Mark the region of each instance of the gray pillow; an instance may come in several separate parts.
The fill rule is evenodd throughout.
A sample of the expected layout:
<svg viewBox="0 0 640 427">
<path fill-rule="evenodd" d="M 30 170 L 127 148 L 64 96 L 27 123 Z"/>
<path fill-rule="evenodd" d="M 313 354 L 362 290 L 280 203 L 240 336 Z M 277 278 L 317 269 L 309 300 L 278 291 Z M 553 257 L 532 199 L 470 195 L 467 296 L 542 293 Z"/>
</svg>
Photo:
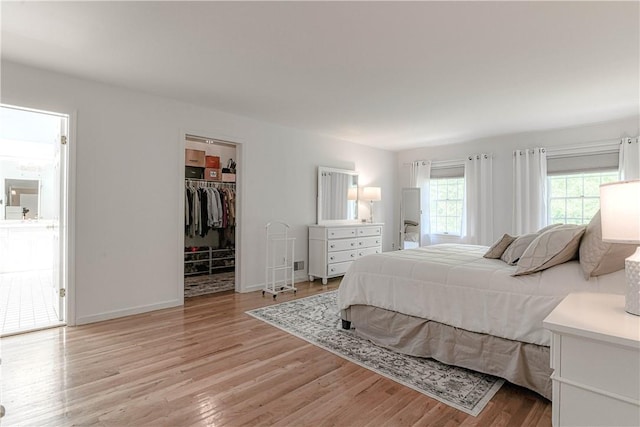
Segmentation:
<svg viewBox="0 0 640 427">
<path fill-rule="evenodd" d="M 515 265 L 518 261 L 529 245 L 538 235 L 537 233 L 524 234 L 526 235 L 519 236 L 510 244 L 501 256 L 500 259 L 510 265 Z"/>
<path fill-rule="evenodd" d="M 495 242 L 483 256 L 486 258 L 495 259 L 499 259 L 507 248 L 516 238 L 505 233 L 499 240 Z"/>
<path fill-rule="evenodd" d="M 603 242 L 600 212 L 599 210 L 587 226 L 586 231 L 580 244 L 579 253 L 579 260 L 586 279 L 624 269 L 625 265 L 625 259 L 633 254 L 638 246 L 631 244 L 624 244 Z"/>
<path fill-rule="evenodd" d="M 572 225 L 568 224 L 553 228 L 539 235 L 527 248 L 519 260 L 517 269 L 513 276 L 529 274 L 544 270 L 576 258 L 581 238 L 585 231 L 586 227 L 581 225 Z"/>
</svg>

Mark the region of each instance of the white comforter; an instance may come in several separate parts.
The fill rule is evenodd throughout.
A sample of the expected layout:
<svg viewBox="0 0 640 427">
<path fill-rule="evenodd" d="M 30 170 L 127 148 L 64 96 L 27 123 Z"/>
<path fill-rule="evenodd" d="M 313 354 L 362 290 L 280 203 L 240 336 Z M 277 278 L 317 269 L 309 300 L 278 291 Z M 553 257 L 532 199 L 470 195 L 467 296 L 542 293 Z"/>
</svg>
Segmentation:
<svg viewBox="0 0 640 427">
<path fill-rule="evenodd" d="M 585 281 L 578 261 L 572 261 L 532 275 L 511 277 L 517 267 L 508 265 L 500 260 L 482 258 L 488 248 L 484 246 L 449 244 L 442 244 L 409 250 L 370 255 L 356 260 L 345 275 L 338 290 L 338 304 L 340 309 L 345 309 L 352 305 L 369 305 L 435 321 L 474 332 L 489 334 L 504 338 L 548 346 L 550 342 L 550 335 L 543 329 L 542 321 L 568 293 L 576 292 L 624 293 L 624 270 Z"/>
</svg>

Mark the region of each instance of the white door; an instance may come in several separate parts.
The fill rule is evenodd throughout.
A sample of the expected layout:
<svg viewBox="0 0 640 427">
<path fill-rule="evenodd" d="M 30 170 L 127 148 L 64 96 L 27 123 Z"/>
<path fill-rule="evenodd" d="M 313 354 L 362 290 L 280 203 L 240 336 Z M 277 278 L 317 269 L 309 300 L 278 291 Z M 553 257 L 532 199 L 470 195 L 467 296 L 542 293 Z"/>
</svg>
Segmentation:
<svg viewBox="0 0 640 427">
<path fill-rule="evenodd" d="M 0 105 L 0 117 L 3 125 L 0 129 L 0 203 L 6 212 L 17 212 L 21 215 L 6 215 L 0 218 L 0 311 L 3 315 L 3 321 L 0 325 L 0 336 L 63 325 L 66 319 L 67 245 L 67 225 L 68 147 L 66 143 L 70 118 L 66 115 L 4 105 Z"/>
</svg>

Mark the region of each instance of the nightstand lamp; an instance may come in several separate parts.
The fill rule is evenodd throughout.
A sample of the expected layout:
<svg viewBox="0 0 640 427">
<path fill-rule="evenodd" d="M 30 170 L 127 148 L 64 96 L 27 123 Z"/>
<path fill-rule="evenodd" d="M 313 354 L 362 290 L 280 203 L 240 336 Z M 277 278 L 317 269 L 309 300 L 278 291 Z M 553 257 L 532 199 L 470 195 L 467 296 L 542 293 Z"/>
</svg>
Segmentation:
<svg viewBox="0 0 640 427">
<path fill-rule="evenodd" d="M 640 180 L 633 180 L 600 185 L 600 196 L 602 231 L 602 240 L 606 242 L 640 244 Z M 640 316 L 640 246 L 636 252 L 625 260 L 625 271 L 627 286 L 625 305 L 625 310 L 629 313 Z"/>
<path fill-rule="evenodd" d="M 367 200 L 370 201 L 370 218 L 369 222 L 373 223 L 373 201 L 381 201 L 381 187 L 364 187 L 362 196 L 363 200 Z"/>
</svg>

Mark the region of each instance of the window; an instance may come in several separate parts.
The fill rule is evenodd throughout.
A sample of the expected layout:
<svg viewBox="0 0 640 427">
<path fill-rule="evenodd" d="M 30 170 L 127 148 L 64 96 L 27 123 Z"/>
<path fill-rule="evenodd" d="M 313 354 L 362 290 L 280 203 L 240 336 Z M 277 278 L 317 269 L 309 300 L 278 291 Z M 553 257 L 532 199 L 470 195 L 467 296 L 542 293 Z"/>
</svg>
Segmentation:
<svg viewBox="0 0 640 427">
<path fill-rule="evenodd" d="M 462 218 L 464 195 L 464 177 L 444 178 L 434 178 L 432 177 L 430 181 L 430 226 L 432 234 L 440 234 L 461 235 L 462 227 Z"/>
<path fill-rule="evenodd" d="M 618 181 L 618 170 L 609 170 L 594 172 L 578 172 L 560 175 L 552 175 L 547 177 L 548 193 L 548 224 L 558 223 L 575 224 L 587 224 L 600 208 L 599 195 L 599 188 L 601 184 Z"/>
</svg>

